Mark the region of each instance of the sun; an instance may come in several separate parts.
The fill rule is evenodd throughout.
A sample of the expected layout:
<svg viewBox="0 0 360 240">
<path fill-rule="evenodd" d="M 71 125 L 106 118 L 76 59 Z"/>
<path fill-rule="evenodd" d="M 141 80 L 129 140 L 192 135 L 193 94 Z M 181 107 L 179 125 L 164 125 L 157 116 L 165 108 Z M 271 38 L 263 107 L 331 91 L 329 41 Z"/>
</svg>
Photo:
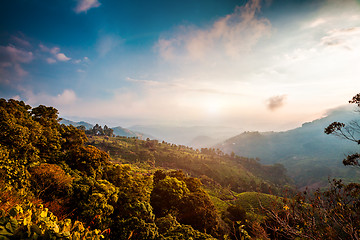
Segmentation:
<svg viewBox="0 0 360 240">
<path fill-rule="evenodd" d="M 208 114 L 213 115 L 218 115 L 220 113 L 221 107 L 220 103 L 214 100 L 206 100 L 208 101 L 204 102 L 204 109 Z"/>
</svg>

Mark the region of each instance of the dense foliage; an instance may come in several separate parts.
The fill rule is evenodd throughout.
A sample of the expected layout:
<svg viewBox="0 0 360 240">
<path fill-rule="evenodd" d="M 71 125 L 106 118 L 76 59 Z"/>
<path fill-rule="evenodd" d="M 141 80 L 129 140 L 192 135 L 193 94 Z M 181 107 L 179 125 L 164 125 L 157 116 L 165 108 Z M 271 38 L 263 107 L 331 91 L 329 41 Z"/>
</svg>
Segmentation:
<svg viewBox="0 0 360 240">
<path fill-rule="evenodd" d="M 0 239 L 168 239 L 293 239 L 297 237 L 301 239 L 336 239 L 338 235 L 343 239 L 359 239 L 360 187 L 356 184 L 345 185 L 336 181 L 328 192 L 317 192 L 314 196 L 308 197 L 300 194 L 293 198 L 281 197 L 286 189 L 288 194 L 293 194 L 290 181 L 283 166 L 279 164 L 264 166 L 256 160 L 227 154 L 215 149 L 206 149 L 196 150 L 186 147 L 148 139 L 144 141 L 135 138 L 113 137 L 111 132 L 106 132 L 99 125 L 87 136 L 82 129 L 60 124 L 57 110 L 51 107 L 41 106 L 33 108 L 20 101 L 0 99 L 0 198 Z"/>
<path fill-rule="evenodd" d="M 360 207 L 360 184 L 353 184 L 346 185 L 339 181 L 334 180 L 331 185 L 330 189 L 324 192 L 316 191 L 312 196 L 307 196 L 307 193 L 299 193 L 296 197 L 288 199 L 286 198 L 283 199 L 283 208 L 274 209 L 274 208 L 266 210 L 273 222 L 269 221 L 269 228 L 273 229 L 276 239 L 359 239 L 360 235 L 360 217 L 359 213 Z"/>
<path fill-rule="evenodd" d="M 201 185 L 199 181 L 196 190 L 193 185 L 188 187 L 194 193 L 184 196 L 192 201 L 175 215 L 155 215 L 151 203 L 152 190 L 157 188 L 153 183 L 152 176 L 148 171 L 126 165 L 111 164 L 108 154 L 90 145 L 83 145 L 87 140 L 85 133 L 75 127 L 59 124 L 58 113 L 55 108 L 42 106 L 32 108 L 21 101 L 0 99 L 0 169 L 4 178 L 1 183 L 0 206 L 2 210 L 1 229 L 0 235 L 2 239 L 11 238 L 35 238 L 49 235 L 45 227 L 40 227 L 42 223 L 59 226 L 54 238 L 64 238 L 79 239 L 72 236 L 89 236 L 94 233 L 69 234 L 65 235 L 62 221 L 66 221 L 71 229 L 76 229 L 70 223 L 70 218 L 78 220 L 89 229 L 101 229 L 101 232 L 94 230 L 98 234 L 114 239 L 160 239 L 169 236 L 173 238 L 182 238 L 205 239 L 212 238 L 205 231 L 220 235 L 221 231 L 205 223 L 205 219 L 192 220 L 185 212 L 195 210 L 197 202 L 213 207 L 206 192 L 201 189 Z M 34 216 L 24 224 L 23 215 L 14 214 L 15 209 L 24 209 L 27 213 L 37 211 L 40 202 L 56 216 L 50 214 L 50 220 L 34 221 Z M 214 218 L 219 219 L 217 212 L 211 211 Z M 41 228 L 41 233 L 31 230 L 36 227 Z M 29 229 L 26 236 L 22 234 L 25 228 Z M 157 226 L 169 224 L 167 228 Z M 182 180 L 183 184 L 187 177 L 184 175 Z M 95 135 L 102 135 L 99 130 Z"/>
<path fill-rule="evenodd" d="M 73 236 L 103 236 L 113 239 L 196 239 L 226 238 L 230 232 L 229 228 L 222 219 L 210 196 L 199 179 L 191 177 L 181 171 L 168 171 L 156 170 L 156 165 L 146 169 L 124 164 L 113 164 L 108 154 L 89 144 L 85 145 L 87 137 L 81 129 L 59 123 L 58 111 L 51 107 L 41 106 L 33 108 L 20 101 L 0 99 L 1 116 L 0 121 L 0 168 L 3 178 L 1 182 L 0 205 L 2 212 L 1 226 L 4 231 L 0 233 L 1 238 L 35 238 L 49 236 L 53 238 L 66 238 L 77 239 Z M 156 142 L 136 140 L 141 147 L 125 158 L 127 163 L 148 162 L 157 158 L 151 158 Z M 23 209 L 27 212 L 36 212 L 42 205 L 50 218 L 39 222 L 32 217 L 24 223 L 24 215 L 12 213 L 17 209 Z M 103 135 L 99 129 L 89 137 L 118 142 L 118 139 Z M 179 151 L 176 155 L 179 159 L 186 159 L 192 154 Z M 86 233 L 82 230 L 77 234 L 75 228 L 80 224 L 86 227 Z M 67 222 L 70 233 L 62 227 Z M 42 223 L 53 226 L 49 231 Z M 31 230 L 40 227 L 41 232 Z M 69 223 L 79 221 L 74 226 Z M 23 229 L 28 229 L 26 237 Z M 126 139 L 131 142 L 136 139 Z M 130 146 L 127 151 L 132 151 Z M 52 231 L 55 225 L 56 231 Z"/>
<path fill-rule="evenodd" d="M 141 167 L 149 169 L 156 168 L 179 169 L 201 179 L 206 183 L 204 178 L 211 179 L 222 186 L 227 187 L 236 192 L 255 191 L 276 194 L 280 194 L 286 185 L 291 186 L 291 180 L 286 175 L 286 170 L 281 164 L 269 165 L 261 165 L 257 159 L 253 159 L 236 156 L 235 154 L 225 154 L 218 149 L 210 148 L 204 148 L 197 150 L 181 145 L 180 146 L 164 142 L 160 142 L 148 139 L 145 141 L 134 138 L 119 137 L 106 139 L 101 137 L 91 136 L 89 139 L 89 144 L 93 145 L 109 153 L 113 160 L 119 163 L 125 163 L 136 164 Z"/>
</svg>

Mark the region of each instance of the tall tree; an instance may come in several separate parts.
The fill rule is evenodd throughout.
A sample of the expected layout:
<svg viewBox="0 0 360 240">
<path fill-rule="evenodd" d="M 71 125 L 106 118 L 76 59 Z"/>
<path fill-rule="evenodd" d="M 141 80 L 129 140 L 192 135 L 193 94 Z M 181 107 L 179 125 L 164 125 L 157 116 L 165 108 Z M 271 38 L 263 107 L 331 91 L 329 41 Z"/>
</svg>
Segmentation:
<svg viewBox="0 0 360 240">
<path fill-rule="evenodd" d="M 331 134 L 348 140 L 356 143 L 360 145 L 360 122 L 354 120 L 347 124 L 347 125 L 343 123 L 339 122 L 334 122 L 329 125 L 324 131 L 326 134 Z M 343 164 L 346 165 L 355 166 L 360 167 L 360 156 L 359 152 L 354 154 L 349 155 L 343 160 Z M 360 94 L 356 94 L 349 102 L 349 103 L 356 104 L 359 109 L 358 111 L 360 112 Z"/>
</svg>

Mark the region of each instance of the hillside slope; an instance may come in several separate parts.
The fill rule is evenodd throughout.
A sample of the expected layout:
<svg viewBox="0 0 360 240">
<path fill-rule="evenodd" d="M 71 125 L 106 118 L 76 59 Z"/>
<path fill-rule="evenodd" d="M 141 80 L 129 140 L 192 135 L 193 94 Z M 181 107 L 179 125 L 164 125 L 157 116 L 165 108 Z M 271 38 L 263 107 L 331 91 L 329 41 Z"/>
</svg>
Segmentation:
<svg viewBox="0 0 360 240">
<path fill-rule="evenodd" d="M 117 137 L 115 138 L 106 138 L 98 136 L 89 136 L 89 144 L 94 146 L 108 153 L 115 162 L 124 163 L 136 164 L 141 167 L 150 169 L 159 168 L 182 170 L 192 176 L 201 178 L 204 182 L 215 183 L 219 184 L 224 187 L 228 187 L 235 192 L 254 191 L 259 191 L 267 193 L 280 193 L 285 185 L 291 185 L 291 181 L 286 175 L 286 171 L 282 165 L 263 165 L 254 159 L 240 157 L 235 155 L 227 155 L 218 150 L 204 148 L 200 151 L 181 145 L 180 146 L 163 142 L 161 143 L 156 140 L 149 140 L 145 141 L 134 138 Z"/>
<path fill-rule="evenodd" d="M 254 158 L 259 158 L 264 164 L 281 163 L 288 169 L 290 176 L 294 178 L 298 186 L 322 186 L 327 183 L 328 178 L 339 177 L 349 180 L 357 180 L 357 174 L 356 170 L 342 165 L 342 160 L 345 156 L 358 150 L 358 146 L 352 142 L 333 136 L 326 135 L 323 130 L 332 122 L 337 121 L 347 123 L 351 121 L 360 119 L 360 115 L 349 108 L 339 108 L 329 113 L 326 117 L 304 124 L 298 128 L 284 132 L 268 132 L 264 133 L 258 132 L 244 132 L 215 146 L 227 153 L 233 152 L 238 155 Z"/>
</svg>

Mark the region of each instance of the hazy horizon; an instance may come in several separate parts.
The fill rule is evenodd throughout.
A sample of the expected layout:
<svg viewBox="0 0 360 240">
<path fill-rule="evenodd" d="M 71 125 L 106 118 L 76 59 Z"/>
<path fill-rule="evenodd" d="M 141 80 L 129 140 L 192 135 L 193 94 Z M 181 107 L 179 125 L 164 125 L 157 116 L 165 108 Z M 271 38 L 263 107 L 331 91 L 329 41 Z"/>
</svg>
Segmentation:
<svg viewBox="0 0 360 240">
<path fill-rule="evenodd" d="M 194 1 L 186 0 L 181 2 L 158 0 L 154 1 L 54 0 L 51 4 L 40 0 L 27 1 L 13 0 L 0 3 L 0 97 L 20 99 L 33 106 L 41 104 L 58 108 L 61 117 L 76 121 L 98 120 L 100 124 L 127 127 L 134 125 L 222 126 L 245 130 L 272 131 L 288 130 L 321 117 L 329 110 L 346 104 L 360 90 L 360 69 L 357 65 L 360 60 L 360 0 L 321 0 L 317 1 L 305 0 L 227 0 L 223 1 L 209 0 Z"/>
<path fill-rule="evenodd" d="M 105 119 L 88 118 L 86 119 L 77 117 L 65 116 L 59 116 L 60 118 L 76 122 L 84 121 L 93 125 L 98 124 L 102 126 L 106 125 L 111 128 L 120 127 L 136 131 L 137 128 L 148 128 L 159 129 L 163 128 L 166 132 L 170 131 L 175 136 L 177 135 L 176 131 L 182 128 L 186 129 L 197 128 L 204 130 L 205 127 L 207 131 L 197 136 L 210 136 L 214 137 L 214 131 L 225 135 L 229 137 L 246 132 L 283 132 L 290 131 L 303 126 L 304 124 L 316 121 L 327 117 L 331 115 L 331 121 L 339 121 L 348 124 L 347 116 L 350 114 L 354 115 L 352 120 L 357 120 L 359 110 L 357 106 L 346 104 L 348 105 L 342 105 L 335 108 L 329 109 L 326 111 L 319 117 L 302 122 L 296 125 L 290 125 L 286 128 L 275 129 L 270 126 L 261 126 L 257 128 L 249 128 L 248 126 L 234 125 L 209 124 L 189 122 L 190 123 L 168 122 L 159 122 L 143 121 L 135 119 L 115 119 L 111 120 Z M 148 132 L 142 132 L 146 134 Z"/>
</svg>

